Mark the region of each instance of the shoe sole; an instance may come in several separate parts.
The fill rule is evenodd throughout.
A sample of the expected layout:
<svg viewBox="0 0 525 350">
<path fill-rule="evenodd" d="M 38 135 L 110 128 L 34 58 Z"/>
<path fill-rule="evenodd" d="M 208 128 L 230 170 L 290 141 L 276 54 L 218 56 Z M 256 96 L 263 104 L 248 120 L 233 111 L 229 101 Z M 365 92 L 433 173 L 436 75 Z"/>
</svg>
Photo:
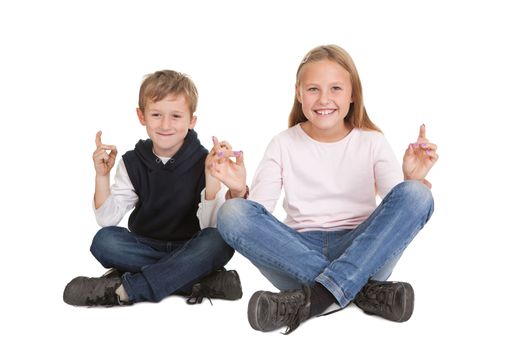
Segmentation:
<svg viewBox="0 0 525 350">
<path fill-rule="evenodd" d="M 400 287 L 403 290 L 396 293 L 402 293 L 403 297 L 401 301 L 401 309 L 402 311 L 397 318 L 391 317 L 386 316 L 388 315 L 382 315 L 377 313 L 364 310 L 363 311 L 365 314 L 382 317 L 388 320 L 395 322 L 404 322 L 410 319 L 414 309 L 414 291 L 412 286 L 408 283 L 401 282 L 397 282 Z"/>
<path fill-rule="evenodd" d="M 247 315 L 248 313 L 248 319 L 251 327 L 255 330 L 266 332 L 271 330 L 265 330 L 262 326 L 258 321 L 258 317 L 260 309 L 259 307 L 260 301 L 264 297 L 265 291 L 258 291 L 252 295 L 249 301 Z"/>
<path fill-rule="evenodd" d="M 236 270 L 230 270 L 231 272 L 235 277 L 235 282 L 234 286 L 238 293 L 234 295 L 227 299 L 229 300 L 236 300 L 241 299 L 243 295 L 241 282 L 240 279 L 239 275 Z"/>
<path fill-rule="evenodd" d="M 404 322 L 410 319 L 411 316 L 413 312 L 414 306 L 414 291 L 411 285 L 407 283 L 402 283 L 403 289 L 403 297 L 404 295 L 402 306 L 403 304 L 403 311 L 399 317 L 399 318 L 393 321 L 397 322 Z"/>
</svg>

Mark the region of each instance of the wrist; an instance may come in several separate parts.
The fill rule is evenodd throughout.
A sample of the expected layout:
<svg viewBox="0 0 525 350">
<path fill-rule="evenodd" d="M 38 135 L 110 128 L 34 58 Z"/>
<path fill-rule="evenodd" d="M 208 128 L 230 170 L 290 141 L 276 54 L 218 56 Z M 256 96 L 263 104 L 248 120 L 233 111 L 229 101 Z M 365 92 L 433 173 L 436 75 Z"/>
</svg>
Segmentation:
<svg viewBox="0 0 525 350">
<path fill-rule="evenodd" d="M 97 181 L 104 181 L 109 180 L 109 173 L 104 175 L 96 174 L 95 178 L 96 180 Z"/>
<path fill-rule="evenodd" d="M 247 199 L 249 194 L 249 189 L 247 185 L 242 189 L 240 190 L 235 190 L 229 189 L 226 194 L 226 199 L 238 198 L 242 198 Z"/>
<path fill-rule="evenodd" d="M 221 188 L 215 189 L 211 189 L 213 188 L 206 187 L 205 190 L 205 200 L 215 200 L 216 196 L 220 189 Z"/>
</svg>

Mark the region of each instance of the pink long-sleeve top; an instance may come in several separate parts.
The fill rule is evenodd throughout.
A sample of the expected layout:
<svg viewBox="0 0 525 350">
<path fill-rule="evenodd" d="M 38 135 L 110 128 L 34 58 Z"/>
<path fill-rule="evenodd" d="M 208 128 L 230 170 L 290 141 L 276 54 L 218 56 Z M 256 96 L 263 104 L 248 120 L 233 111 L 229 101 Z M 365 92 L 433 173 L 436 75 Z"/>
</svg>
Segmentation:
<svg viewBox="0 0 525 350">
<path fill-rule="evenodd" d="M 273 211 L 283 188 L 285 193 L 283 206 L 287 214 L 284 223 L 300 232 L 316 230 L 330 231 L 354 228 L 364 221 L 376 208 L 376 194 L 382 198 L 396 185 L 404 180 L 401 168 L 392 150 L 381 132 L 354 129 L 345 137 L 337 142 L 329 143 L 318 142 L 307 135 L 299 124 L 282 132 L 273 138 L 267 148 L 263 158 L 256 171 L 250 191 L 249 199 L 262 204 L 269 212 Z"/>
</svg>

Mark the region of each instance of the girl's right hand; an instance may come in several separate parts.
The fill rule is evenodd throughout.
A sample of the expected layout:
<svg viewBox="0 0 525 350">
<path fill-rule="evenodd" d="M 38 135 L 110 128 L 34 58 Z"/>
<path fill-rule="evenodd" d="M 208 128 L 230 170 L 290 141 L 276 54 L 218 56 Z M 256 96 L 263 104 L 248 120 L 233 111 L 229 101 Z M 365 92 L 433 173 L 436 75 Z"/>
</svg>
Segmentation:
<svg viewBox="0 0 525 350">
<path fill-rule="evenodd" d="M 93 154 L 93 160 L 96 173 L 97 176 L 107 176 L 110 172 L 115 163 L 117 152 L 116 146 L 112 145 L 108 145 L 102 144 L 101 139 L 102 131 L 97 132 L 95 142 L 97 147 Z M 109 153 L 106 151 L 110 151 Z"/>
<path fill-rule="evenodd" d="M 215 151 L 209 160 L 209 165 L 208 170 L 211 175 L 226 185 L 230 189 L 230 193 L 234 196 L 237 194 L 244 194 L 246 187 L 246 171 L 243 159 L 243 155 L 242 151 L 233 151 L 227 142 L 223 142 L 228 147 L 217 147 L 217 143 L 215 141 Z M 231 160 L 230 157 L 234 157 L 235 161 Z"/>
</svg>

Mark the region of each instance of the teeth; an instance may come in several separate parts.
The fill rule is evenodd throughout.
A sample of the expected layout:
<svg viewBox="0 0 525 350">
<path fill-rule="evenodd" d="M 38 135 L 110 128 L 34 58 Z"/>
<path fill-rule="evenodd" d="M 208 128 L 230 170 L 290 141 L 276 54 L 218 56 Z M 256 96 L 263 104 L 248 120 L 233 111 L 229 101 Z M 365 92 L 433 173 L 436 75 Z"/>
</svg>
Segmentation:
<svg viewBox="0 0 525 350">
<path fill-rule="evenodd" d="M 334 110 L 320 110 L 318 111 L 317 112 L 317 113 L 323 115 L 327 115 L 333 113 Z"/>
</svg>

